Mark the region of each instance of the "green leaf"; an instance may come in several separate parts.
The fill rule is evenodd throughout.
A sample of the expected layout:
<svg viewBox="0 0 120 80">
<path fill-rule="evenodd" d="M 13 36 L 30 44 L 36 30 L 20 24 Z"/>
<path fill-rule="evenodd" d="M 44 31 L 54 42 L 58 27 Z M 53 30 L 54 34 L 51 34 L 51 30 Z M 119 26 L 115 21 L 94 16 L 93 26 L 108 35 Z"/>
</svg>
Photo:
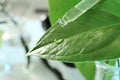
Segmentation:
<svg viewBox="0 0 120 80">
<path fill-rule="evenodd" d="M 50 28 L 47 32 L 40 40 L 36 45 L 33 50 L 31 50 L 29 55 L 34 55 L 39 56 L 43 58 L 56 60 L 73 62 L 88 61 L 100 60 L 111 59 L 120 57 L 120 48 L 119 50 L 120 42 L 120 36 L 119 38 L 120 30 L 120 18 L 117 12 L 112 12 L 112 10 L 108 10 L 106 6 L 107 5 L 108 5 L 112 8 L 114 6 L 109 3 L 104 6 L 103 4 L 104 4 L 109 0 L 102 0 L 100 4 L 96 6 L 92 9 L 87 12 L 76 20 L 70 23 L 66 26 L 63 28 L 57 23 Z M 51 15 L 58 18 L 54 19 L 53 17 L 53 22 L 63 15 L 67 9 L 71 8 L 70 7 L 66 8 L 65 5 L 67 3 L 63 3 L 62 8 L 58 6 L 62 4 L 60 4 L 60 0 L 58 0 L 54 9 L 52 9 L 54 7 L 50 7 L 50 11 L 52 10 Z M 56 12 L 56 16 L 52 14 Z M 60 8 L 63 11 L 59 11 Z M 115 9 L 118 10 L 120 10 L 116 8 L 116 6 Z M 56 41 L 60 43 L 59 44 L 57 43 L 56 42 Z M 66 0 L 66 2 L 69 1 L 67 0 Z M 116 0 L 114 1 L 118 2 Z M 65 8 L 65 9 L 63 8 L 64 6 Z M 57 12 L 55 10 L 56 8 Z M 70 3 L 73 4 L 75 3 Z M 55 0 L 51 0 L 53 1 Z M 71 6 L 73 6 L 72 4 Z M 103 9 L 104 7 L 104 11 Z M 57 13 L 58 11 L 58 15 Z M 112 1 L 111 2 L 112 4 Z M 114 5 L 115 6 L 115 3 Z"/>
<path fill-rule="evenodd" d="M 49 10 L 50 14 L 50 19 L 52 23 L 52 24 L 56 22 L 58 18 L 59 18 L 63 15 L 64 15 L 65 12 L 79 2 L 81 0 L 75 0 L 71 2 L 71 0 L 57 0 L 60 2 L 57 2 L 63 6 L 58 6 L 58 4 L 56 4 L 56 0 L 49 0 L 50 8 L 50 12 Z M 96 67 L 95 69 L 94 63 L 90 63 L 86 62 L 88 63 L 75 63 L 76 66 L 82 74 L 87 80 L 94 80 L 95 73 Z M 92 72 L 89 74 L 88 75 L 88 70 Z M 56 15 L 56 10 L 58 10 L 57 14 Z M 69 3 L 69 5 L 65 4 L 68 3 Z M 84 66 L 81 65 L 85 64 L 84 65 Z"/>
<path fill-rule="evenodd" d="M 120 24 L 119 26 L 120 19 L 113 15 L 112 14 L 100 11 L 98 11 L 98 9 L 95 13 L 94 10 L 91 13 L 91 11 L 76 21 L 71 23 L 64 28 L 63 28 L 58 24 L 55 25 L 47 31 L 47 32 L 38 43 L 34 49 L 32 50 L 31 54 L 39 56 L 44 58 L 57 60 L 74 62 L 85 61 L 98 60 L 115 58 L 120 57 L 119 53 L 120 51 L 118 47 L 119 47 L 119 40 L 120 28 Z M 58 39 L 61 39 L 65 40 L 58 44 L 55 43 L 54 40 L 60 40 Z M 89 18 L 90 19 L 85 19 L 86 17 L 84 16 L 89 16 Z M 88 15 L 92 13 L 92 14 L 96 13 L 94 14 L 96 15 Z M 101 25 L 99 22 L 99 21 L 102 23 Z M 114 25 L 114 24 L 118 24 L 119 25 Z M 90 18 L 91 16 L 93 19 Z M 76 25 L 80 24 L 79 25 L 79 26 Z M 85 20 L 85 24 L 84 22 Z M 80 20 L 81 19 L 83 20 Z"/>
<path fill-rule="evenodd" d="M 96 69 L 95 62 L 86 62 L 84 63 L 75 63 L 76 66 L 85 78 L 87 80 L 94 80 L 95 79 Z"/>
<path fill-rule="evenodd" d="M 119 24 L 120 22 L 120 18 L 117 16 L 120 16 L 120 1 L 118 0 L 102 0 L 100 4 L 96 6 L 92 9 L 87 12 L 87 13 L 80 17 L 75 21 L 71 23 L 64 28 L 61 28 L 56 22 L 56 24 L 52 26 L 52 28 L 47 31 L 47 32 L 37 44 L 35 48 L 33 49 L 31 53 L 35 53 L 34 55 L 49 59 L 53 59 L 57 60 L 74 62 L 94 60 L 98 60 L 111 58 L 115 58 L 120 56 L 119 54 L 120 52 L 119 47 L 120 43 L 119 32 L 119 25 L 113 25 L 115 24 Z M 54 24 L 58 19 L 64 15 L 64 13 L 80 1 L 81 0 L 72 0 L 74 1 L 68 0 L 49 0 L 50 8 L 49 6 L 50 17 L 51 23 Z M 87 80 L 94 80 L 94 77 L 96 68 L 95 67 L 94 62 L 89 63 L 87 62 L 83 63 L 76 63 L 77 68 L 78 68 L 83 75 Z M 86 45 L 87 43 L 86 49 L 81 49 Z M 88 73 L 88 69 L 91 73 L 89 75 Z M 110 63 L 108 63 L 114 65 L 114 62 Z"/>
</svg>

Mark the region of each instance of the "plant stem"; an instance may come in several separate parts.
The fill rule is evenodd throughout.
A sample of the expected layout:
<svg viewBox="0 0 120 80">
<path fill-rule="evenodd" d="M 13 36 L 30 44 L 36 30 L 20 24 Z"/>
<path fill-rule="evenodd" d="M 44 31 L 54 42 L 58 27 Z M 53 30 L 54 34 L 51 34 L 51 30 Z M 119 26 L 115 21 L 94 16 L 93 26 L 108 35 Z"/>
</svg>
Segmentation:
<svg viewBox="0 0 120 80">
<path fill-rule="evenodd" d="M 20 38 L 23 46 L 25 50 L 26 54 L 29 50 L 29 49 L 25 41 L 22 36 Z M 25 67 L 29 68 L 29 67 L 31 60 L 30 56 L 27 56 L 27 66 Z"/>
<path fill-rule="evenodd" d="M 17 27 L 19 26 L 18 22 L 14 19 L 12 15 L 8 14 L 10 13 L 8 12 L 4 9 L 3 4 L 0 3 L 1 9 L 2 7 L 1 12 L 2 12 L 6 15 L 4 16 L 7 16 L 13 24 Z M 20 39 L 23 46 L 25 50 L 25 54 L 26 53 L 30 50 L 29 49 L 24 39 L 21 34 L 22 33 L 18 33 L 20 34 Z M 30 60 L 30 56 L 27 56 L 27 69 L 29 66 L 31 61 Z"/>
<path fill-rule="evenodd" d="M 56 69 L 51 67 L 48 63 L 46 59 L 41 59 L 45 66 L 50 70 L 57 76 L 59 80 L 65 80 L 60 72 Z"/>
</svg>

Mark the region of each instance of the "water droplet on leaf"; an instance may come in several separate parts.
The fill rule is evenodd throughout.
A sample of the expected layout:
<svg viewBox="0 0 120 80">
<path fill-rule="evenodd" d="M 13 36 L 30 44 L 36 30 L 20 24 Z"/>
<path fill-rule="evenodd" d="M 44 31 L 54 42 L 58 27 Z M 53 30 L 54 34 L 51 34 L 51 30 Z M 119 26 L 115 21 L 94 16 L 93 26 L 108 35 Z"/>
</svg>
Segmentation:
<svg viewBox="0 0 120 80">
<path fill-rule="evenodd" d="M 59 40 L 55 39 L 54 42 L 57 44 L 61 44 L 59 43 L 63 42 L 63 39 L 57 39 Z"/>
</svg>

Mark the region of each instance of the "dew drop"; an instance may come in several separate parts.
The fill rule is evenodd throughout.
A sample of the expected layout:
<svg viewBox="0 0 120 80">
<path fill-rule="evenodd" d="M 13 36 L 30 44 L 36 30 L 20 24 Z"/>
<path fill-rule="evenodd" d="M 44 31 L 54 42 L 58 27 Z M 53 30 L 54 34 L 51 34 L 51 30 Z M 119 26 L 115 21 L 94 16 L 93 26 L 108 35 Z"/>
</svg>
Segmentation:
<svg viewBox="0 0 120 80">
<path fill-rule="evenodd" d="M 55 39 L 54 42 L 57 44 L 61 44 L 59 43 L 63 42 L 63 39 L 57 39 L 59 40 Z"/>
</svg>

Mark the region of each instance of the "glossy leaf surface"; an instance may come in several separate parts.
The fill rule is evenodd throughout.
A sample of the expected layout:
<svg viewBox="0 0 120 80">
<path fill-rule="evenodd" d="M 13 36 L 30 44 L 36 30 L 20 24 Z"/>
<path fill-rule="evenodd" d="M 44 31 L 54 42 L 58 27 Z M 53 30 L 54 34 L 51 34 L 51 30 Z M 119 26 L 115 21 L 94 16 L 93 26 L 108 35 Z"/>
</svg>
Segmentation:
<svg viewBox="0 0 120 80">
<path fill-rule="evenodd" d="M 119 52 L 120 52 L 119 47 L 119 40 L 120 28 L 119 21 L 120 23 L 120 18 L 112 14 L 106 12 L 93 10 L 91 11 L 90 11 L 80 18 L 66 26 L 65 28 L 62 27 L 58 24 L 56 24 L 47 31 L 47 32 L 37 44 L 35 48 L 32 50 L 31 54 L 39 56 L 44 58 L 57 60 L 74 62 L 85 61 L 109 59 L 120 57 Z M 55 40 L 61 40 L 62 38 L 62 42 L 58 44 L 56 44 Z M 94 14 L 92 15 L 89 14 Z M 90 18 L 87 18 L 88 17 Z M 92 18 L 94 19 L 91 19 Z"/>
<path fill-rule="evenodd" d="M 120 57 L 120 48 L 119 50 L 120 43 L 119 39 L 120 39 L 119 35 L 120 33 L 120 27 L 119 22 L 120 24 L 120 18 L 118 14 L 118 12 L 112 12 L 112 10 L 107 10 L 106 5 L 104 7 L 103 3 L 104 4 L 108 1 L 109 4 L 106 4 L 112 7 L 113 3 L 112 6 L 109 2 L 109 0 L 103 0 L 96 6 L 87 12 L 85 14 L 63 28 L 57 23 L 50 28 L 47 32 L 40 40 L 34 48 L 30 53 L 32 55 L 36 55 L 41 57 L 44 58 L 56 60 L 67 61 L 72 62 L 89 61 L 100 60 L 117 58 Z M 56 41 L 58 42 L 60 43 L 56 43 Z M 115 9 L 117 9 L 116 6 Z M 115 1 L 118 2 L 115 0 L 113 2 Z M 59 8 L 58 5 L 57 7 Z M 64 11 L 63 12 L 64 14 Z"/>
<path fill-rule="evenodd" d="M 83 15 L 73 22 L 69 24 L 65 27 L 63 28 L 57 23 L 56 22 L 58 19 L 64 15 L 64 13 L 80 1 L 81 0 L 73 0 L 75 1 L 67 0 L 49 0 L 49 4 L 50 4 L 49 8 L 50 16 L 51 23 L 54 24 L 40 40 L 31 52 L 30 54 L 35 55 L 36 55 L 43 58 L 56 60 L 73 62 L 90 61 L 96 60 L 111 59 L 120 57 L 120 49 L 119 51 L 120 43 L 120 35 L 119 37 L 120 31 L 120 24 L 119 26 L 120 20 L 120 7 L 120 1 L 118 0 L 101 0 L 101 2 Z M 86 62 L 84 63 L 76 63 L 77 68 L 78 68 L 84 77 L 88 80 L 92 80 L 94 79 L 95 71 L 96 70 L 94 62 L 89 62 L 91 63 Z M 91 74 L 87 74 L 88 70 L 92 73 Z M 109 63 L 112 64 L 114 63 Z"/>
</svg>

